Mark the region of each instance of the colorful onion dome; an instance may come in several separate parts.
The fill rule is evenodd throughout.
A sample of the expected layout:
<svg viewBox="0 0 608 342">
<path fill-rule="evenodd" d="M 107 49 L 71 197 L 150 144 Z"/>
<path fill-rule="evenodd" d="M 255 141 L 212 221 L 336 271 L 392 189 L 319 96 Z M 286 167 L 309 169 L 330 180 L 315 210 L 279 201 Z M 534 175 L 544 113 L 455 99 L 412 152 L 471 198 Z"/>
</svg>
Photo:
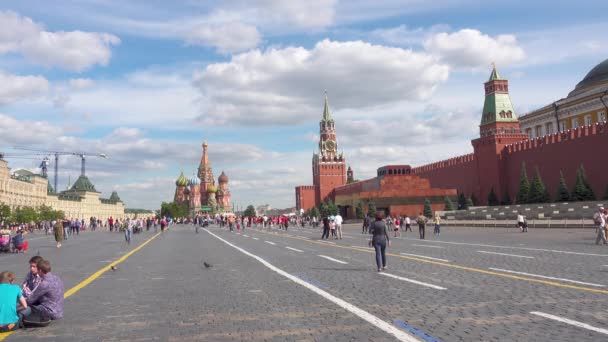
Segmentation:
<svg viewBox="0 0 608 342">
<path fill-rule="evenodd" d="M 199 185 L 199 181 L 198 178 L 194 177 L 195 178 L 190 179 L 189 184 L 194 186 Z"/>
<path fill-rule="evenodd" d="M 184 187 L 188 185 L 188 181 L 186 177 L 184 175 L 182 171 L 181 173 L 177 180 L 176 181 L 176 186 L 180 187 Z"/>
<path fill-rule="evenodd" d="M 219 177 L 218 180 L 219 183 L 228 183 L 229 179 L 226 174 L 225 174 L 223 170 L 222 173 Z"/>
<path fill-rule="evenodd" d="M 216 193 L 217 191 L 217 187 L 213 185 L 209 185 L 207 189 L 207 193 Z"/>
</svg>

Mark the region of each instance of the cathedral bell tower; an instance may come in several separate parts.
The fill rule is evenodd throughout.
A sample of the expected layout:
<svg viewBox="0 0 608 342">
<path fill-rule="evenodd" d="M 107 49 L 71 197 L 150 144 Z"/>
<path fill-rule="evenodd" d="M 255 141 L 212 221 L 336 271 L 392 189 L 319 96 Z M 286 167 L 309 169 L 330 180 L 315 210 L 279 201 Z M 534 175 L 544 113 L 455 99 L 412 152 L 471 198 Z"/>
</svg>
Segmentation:
<svg viewBox="0 0 608 342">
<path fill-rule="evenodd" d="M 322 118 L 319 124 L 320 129 L 319 140 L 319 152 L 313 154 L 312 166 L 313 172 L 313 182 L 316 189 L 316 194 L 315 203 L 319 204 L 326 201 L 333 201 L 333 190 L 337 187 L 346 184 L 347 179 L 346 170 L 346 162 L 343 153 L 338 153 L 338 146 L 335 129 L 334 121 L 332 117 L 328 103 L 328 98 L 326 93 Z"/>
<path fill-rule="evenodd" d="M 477 195 L 484 205 L 487 201 L 488 195 L 493 187 L 498 198 L 502 198 L 504 191 L 509 187 L 506 183 L 507 177 L 502 174 L 503 166 L 503 161 L 500 157 L 501 152 L 506 145 L 527 139 L 527 135 L 522 134 L 519 121 L 516 116 L 509 94 L 508 85 L 508 80 L 501 78 L 494 65 L 489 80 L 484 83 L 485 97 L 480 126 L 480 137 L 472 141 L 478 170 L 480 177 Z"/>
</svg>

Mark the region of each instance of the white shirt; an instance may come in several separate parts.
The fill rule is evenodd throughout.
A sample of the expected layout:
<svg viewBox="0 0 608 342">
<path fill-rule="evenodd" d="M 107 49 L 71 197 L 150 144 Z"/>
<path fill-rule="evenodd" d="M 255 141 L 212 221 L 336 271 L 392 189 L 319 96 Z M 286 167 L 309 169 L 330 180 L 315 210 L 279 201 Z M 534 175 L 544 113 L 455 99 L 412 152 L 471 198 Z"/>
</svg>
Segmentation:
<svg viewBox="0 0 608 342">
<path fill-rule="evenodd" d="M 601 214 L 599 215 L 600 221 L 600 226 L 601 228 L 605 228 L 606 224 L 606 216 L 605 214 Z"/>
<path fill-rule="evenodd" d="M 410 224 L 410 218 L 408 217 L 405 218 L 405 223 L 408 224 Z"/>
<path fill-rule="evenodd" d="M 341 225 L 343 221 L 343 218 L 339 214 L 335 216 L 335 220 L 334 220 L 336 225 Z"/>
<path fill-rule="evenodd" d="M 524 218 L 523 215 L 519 214 L 517 217 L 517 221 L 522 223 L 524 222 Z"/>
</svg>

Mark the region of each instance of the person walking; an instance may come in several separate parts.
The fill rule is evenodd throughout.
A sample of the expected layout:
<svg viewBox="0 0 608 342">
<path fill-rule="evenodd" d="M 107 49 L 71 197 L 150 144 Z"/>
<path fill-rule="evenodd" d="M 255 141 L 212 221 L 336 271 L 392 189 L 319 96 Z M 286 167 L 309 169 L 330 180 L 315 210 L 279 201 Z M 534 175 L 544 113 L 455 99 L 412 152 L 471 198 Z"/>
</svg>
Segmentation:
<svg viewBox="0 0 608 342">
<path fill-rule="evenodd" d="M 390 245 L 390 241 L 389 236 L 387 230 L 386 222 L 384 220 L 384 214 L 382 211 L 378 211 L 375 216 L 375 221 L 371 225 L 369 230 L 372 235 L 372 237 L 369 243 L 375 250 L 375 256 L 377 269 L 378 273 L 387 268 L 386 251 L 386 247 Z"/>
<path fill-rule="evenodd" d="M 520 213 L 522 212 L 518 212 L 517 219 L 517 224 L 520 229 L 521 232 L 524 232 L 524 227 L 525 221 L 524 216 Z"/>
<path fill-rule="evenodd" d="M 324 217 L 323 220 L 323 231 L 321 239 L 328 239 L 329 237 L 330 226 L 330 222 L 328 217 Z"/>
<path fill-rule="evenodd" d="M 56 243 L 56 247 L 59 248 L 62 246 L 62 242 L 64 237 L 64 234 L 63 223 L 61 219 L 57 219 L 53 227 L 54 229 L 54 236 Z"/>
<path fill-rule="evenodd" d="M 124 231 L 125 239 L 128 245 L 130 245 L 131 239 L 132 237 L 134 220 L 127 219 L 125 229 Z"/>
<path fill-rule="evenodd" d="M 436 213 L 434 219 L 434 234 L 436 235 L 440 235 L 440 219 L 441 221 L 439 214 Z"/>
<path fill-rule="evenodd" d="M 597 226 L 597 235 L 595 243 L 598 245 L 600 244 L 600 240 L 605 246 L 607 243 L 606 234 L 605 230 L 606 226 L 606 212 L 602 206 L 594 216 L 594 221 L 596 222 Z"/>
<path fill-rule="evenodd" d="M 405 230 L 407 233 L 408 229 L 411 233 L 412 232 L 411 225 L 411 218 L 410 220 L 409 216 L 406 216 L 404 220 L 405 222 Z"/>
<path fill-rule="evenodd" d="M 362 234 L 366 234 L 367 233 L 371 223 L 371 220 L 370 215 L 366 215 L 364 218 L 362 226 Z"/>
<path fill-rule="evenodd" d="M 420 239 L 425 239 L 425 226 L 428 221 L 428 219 L 424 216 L 422 212 L 420 212 L 419 215 L 416 220 L 418 225 L 419 231 Z"/>
<path fill-rule="evenodd" d="M 341 240 L 342 238 L 342 226 L 343 220 L 342 216 L 338 213 L 335 217 L 335 223 L 337 238 Z"/>
</svg>

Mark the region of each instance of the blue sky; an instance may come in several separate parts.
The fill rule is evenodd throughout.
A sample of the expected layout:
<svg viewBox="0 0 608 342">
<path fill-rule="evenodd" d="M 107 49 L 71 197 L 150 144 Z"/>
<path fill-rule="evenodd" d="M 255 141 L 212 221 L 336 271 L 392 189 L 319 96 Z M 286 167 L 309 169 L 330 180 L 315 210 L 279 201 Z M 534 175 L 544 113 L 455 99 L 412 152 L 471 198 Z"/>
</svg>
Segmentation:
<svg viewBox="0 0 608 342">
<path fill-rule="evenodd" d="M 216 178 L 224 169 L 230 178 L 233 202 L 241 205 L 270 203 L 274 208 L 294 206 L 294 186 L 312 184 L 311 157 L 316 145 L 325 89 L 336 123 L 339 144 L 358 179 L 371 178 L 379 166 L 398 163 L 419 165 L 472 151 L 470 140 L 476 136 L 483 97 L 483 86 L 493 62 L 510 82 L 511 97 L 518 115 L 566 96 L 591 68 L 608 57 L 608 24 L 604 16 L 608 3 L 593 1 L 541 1 L 415 0 L 365 1 L 359 0 L 161 1 L 60 0 L 49 2 L 24 0 L 0 2 L 0 151 L 10 152 L 13 145 L 70 151 L 99 151 L 111 156 L 106 160 L 89 159 L 88 176 L 105 195 L 116 189 L 129 207 L 154 208 L 173 197 L 174 182 L 181 170 L 190 178 L 199 164 L 202 141 L 208 141 Z M 60 190 L 79 175 L 79 159 L 66 157 L 60 163 Z M 37 160 L 9 159 L 12 168 L 36 169 Z"/>
</svg>

